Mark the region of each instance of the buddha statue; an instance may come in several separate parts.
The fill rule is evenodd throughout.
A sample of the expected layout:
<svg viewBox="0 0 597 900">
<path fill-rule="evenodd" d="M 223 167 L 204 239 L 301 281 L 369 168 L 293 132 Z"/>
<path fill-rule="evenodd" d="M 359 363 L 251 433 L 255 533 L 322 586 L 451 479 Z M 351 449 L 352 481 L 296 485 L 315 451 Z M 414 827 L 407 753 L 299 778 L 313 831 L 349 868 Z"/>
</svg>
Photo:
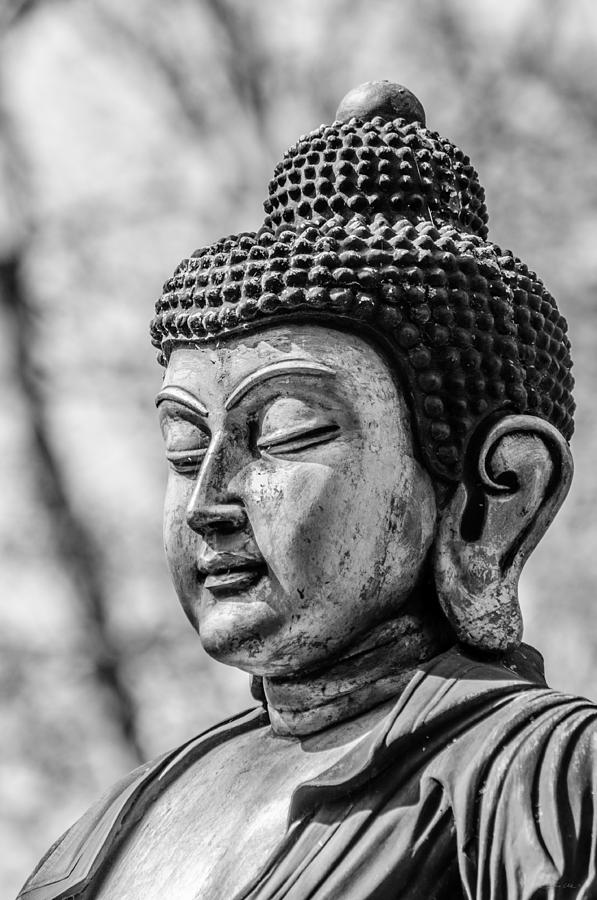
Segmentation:
<svg viewBox="0 0 597 900">
<path fill-rule="evenodd" d="M 466 155 L 428 127 L 420 101 L 402 86 L 376 81 L 355 89 L 342 101 L 335 121 L 300 138 L 275 169 L 259 230 L 229 237 L 184 259 L 164 288 L 150 331 L 166 374 L 156 401 L 170 470 L 165 507 L 165 546 L 171 574 L 184 611 L 211 657 L 249 673 L 256 705 L 128 774 L 52 847 L 18 896 L 24 900 L 275 900 L 374 900 L 595 898 L 597 705 L 548 688 L 539 652 L 524 644 L 517 586 L 522 567 L 565 499 L 572 475 L 573 383 L 566 325 L 551 294 L 522 261 L 489 241 L 483 191 Z"/>
</svg>

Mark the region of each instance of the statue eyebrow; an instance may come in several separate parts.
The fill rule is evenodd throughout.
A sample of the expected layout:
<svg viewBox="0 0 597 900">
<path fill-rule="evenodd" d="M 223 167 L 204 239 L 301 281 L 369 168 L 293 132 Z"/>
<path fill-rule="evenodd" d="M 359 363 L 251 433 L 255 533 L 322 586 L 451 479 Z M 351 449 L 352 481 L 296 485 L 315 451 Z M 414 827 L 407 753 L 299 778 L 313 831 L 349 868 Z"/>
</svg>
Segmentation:
<svg viewBox="0 0 597 900">
<path fill-rule="evenodd" d="M 336 376 L 336 371 L 322 364 L 314 362 L 309 362 L 303 359 L 286 359 L 269 364 L 245 377 L 233 390 L 227 398 L 224 405 L 226 410 L 230 410 L 255 386 L 280 375 L 295 374 L 310 376 Z"/>
<path fill-rule="evenodd" d="M 183 388 L 175 386 L 168 386 L 160 391 L 156 397 L 155 403 L 158 407 L 163 401 L 170 400 L 188 408 L 204 417 L 208 417 L 208 410 L 195 395 Z"/>
</svg>

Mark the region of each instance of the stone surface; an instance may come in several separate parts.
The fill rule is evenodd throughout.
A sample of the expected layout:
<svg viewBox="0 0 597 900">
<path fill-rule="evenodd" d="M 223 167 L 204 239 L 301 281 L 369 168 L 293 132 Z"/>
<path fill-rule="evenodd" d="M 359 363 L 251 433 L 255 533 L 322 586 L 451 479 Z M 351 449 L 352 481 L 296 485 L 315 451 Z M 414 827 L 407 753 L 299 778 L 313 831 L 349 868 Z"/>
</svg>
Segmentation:
<svg viewBox="0 0 597 900">
<path fill-rule="evenodd" d="M 209 654 L 250 674 L 264 707 L 222 725 L 129 776 L 61 841 L 21 893 L 30 900 L 75 896 L 109 898 L 376 898 L 593 896 L 595 705 L 547 689 L 538 653 L 522 645 L 517 589 L 520 571 L 565 499 L 571 478 L 572 382 L 565 320 L 534 272 L 486 240 L 486 215 L 476 175 L 460 150 L 427 130 L 415 98 L 401 87 L 380 83 L 348 95 L 336 123 L 302 139 L 277 168 L 261 231 L 226 239 L 182 262 L 158 303 L 151 333 L 167 371 L 157 402 L 170 471 L 165 508 L 165 550 L 181 605 Z"/>
<path fill-rule="evenodd" d="M 390 82 L 386 80 L 364 83 L 352 90 L 343 98 L 336 112 L 336 120 L 346 122 L 353 118 L 361 119 L 367 121 L 379 117 L 387 121 L 398 119 L 403 119 L 406 123 L 417 122 L 424 126 L 426 122 L 425 112 L 422 105 L 416 96 L 405 87 Z"/>
</svg>

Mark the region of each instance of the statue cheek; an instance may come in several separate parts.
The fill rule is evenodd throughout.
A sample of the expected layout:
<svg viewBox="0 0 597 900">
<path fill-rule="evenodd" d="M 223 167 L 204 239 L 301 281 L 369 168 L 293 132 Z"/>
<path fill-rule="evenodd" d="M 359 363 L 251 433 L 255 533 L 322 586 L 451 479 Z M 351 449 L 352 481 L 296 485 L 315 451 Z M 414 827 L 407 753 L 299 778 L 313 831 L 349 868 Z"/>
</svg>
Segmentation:
<svg viewBox="0 0 597 900">
<path fill-rule="evenodd" d="M 342 498 L 338 491 L 338 479 L 333 468 L 324 464 L 265 459 L 248 466 L 235 477 L 233 487 L 244 502 L 255 539 L 270 568 L 285 592 L 300 593 L 305 585 L 315 574 L 322 575 L 320 560 L 325 558 L 330 536 L 338 532 Z"/>
<path fill-rule="evenodd" d="M 400 587 L 404 590 L 409 590 L 416 583 L 421 565 L 432 542 L 432 535 L 422 520 L 422 516 L 411 510 L 407 510 L 401 522 L 401 539 L 396 542 L 392 556 L 392 572 L 398 574 L 400 581 Z"/>
<path fill-rule="evenodd" d="M 163 533 L 166 556 L 177 592 L 182 600 L 183 595 L 195 590 L 196 584 L 196 561 L 198 549 L 201 539 L 188 526 L 186 516 L 188 502 L 192 489 L 193 482 L 186 483 L 170 475 L 164 507 Z"/>
<path fill-rule="evenodd" d="M 409 478 L 406 490 L 402 494 L 401 513 L 398 527 L 402 529 L 404 534 L 409 536 L 414 552 L 426 552 L 434 538 L 437 515 L 437 509 L 434 490 L 428 475 L 417 465 Z"/>
<path fill-rule="evenodd" d="M 430 479 L 415 461 L 406 457 L 401 460 L 398 479 L 385 479 L 386 490 L 379 490 L 377 497 L 380 509 L 385 509 L 384 518 L 369 522 L 369 534 L 376 536 L 370 551 L 368 578 L 364 580 L 364 594 L 371 599 L 375 597 L 384 598 L 390 596 L 394 602 L 407 596 L 415 584 L 434 537 L 436 518 L 435 494 Z"/>
<path fill-rule="evenodd" d="M 181 501 L 180 497 L 169 486 L 165 497 L 163 527 L 164 543 L 168 559 L 178 556 L 184 543 L 184 530 L 185 526 L 184 515 L 184 505 Z"/>
</svg>

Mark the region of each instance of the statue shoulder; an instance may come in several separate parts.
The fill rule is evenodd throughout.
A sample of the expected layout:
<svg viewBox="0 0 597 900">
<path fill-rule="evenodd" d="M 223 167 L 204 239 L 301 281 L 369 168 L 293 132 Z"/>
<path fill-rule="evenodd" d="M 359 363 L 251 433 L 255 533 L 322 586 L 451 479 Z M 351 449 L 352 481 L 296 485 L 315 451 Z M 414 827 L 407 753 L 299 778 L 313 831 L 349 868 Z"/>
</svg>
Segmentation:
<svg viewBox="0 0 597 900">
<path fill-rule="evenodd" d="M 96 878 L 104 862 L 129 830 L 143 815 L 144 810 L 181 771 L 210 749 L 242 732 L 263 724 L 265 714 L 262 708 L 243 712 L 209 729 L 198 736 L 138 767 L 116 783 L 69 829 L 53 844 L 37 866 L 18 895 L 17 900 L 60 900 L 67 897 L 84 899 L 87 889 Z"/>
<path fill-rule="evenodd" d="M 430 762 L 418 772 L 421 781 L 439 785 L 454 828 L 461 878 L 471 896 L 476 894 L 478 884 L 487 885 L 483 895 L 491 900 L 512 895 L 507 873 L 519 873 L 520 884 L 516 896 L 539 896 L 547 885 L 588 889 L 587 896 L 597 896 L 594 860 L 597 854 L 597 704 L 585 698 L 566 694 L 548 687 L 543 678 L 541 658 L 527 647 L 523 654 L 507 660 L 482 659 L 455 649 L 428 666 L 427 677 L 421 681 L 409 720 L 407 706 L 400 717 L 400 735 L 407 730 L 412 738 L 419 735 L 419 744 L 412 747 Z"/>
<path fill-rule="evenodd" d="M 62 883 L 67 882 L 70 890 L 75 869 L 96 869 L 103 860 L 105 854 L 111 846 L 120 827 L 133 800 L 159 769 L 169 754 L 165 753 L 133 770 L 115 784 L 95 803 L 54 843 L 40 861 L 18 896 L 18 900 L 48 900 L 62 896 Z"/>
<path fill-rule="evenodd" d="M 548 686 L 545 680 L 542 657 L 532 648 L 524 645 L 508 657 L 496 660 L 479 657 L 459 648 L 453 648 L 430 663 L 413 698 L 411 718 L 416 717 L 417 724 L 425 736 L 437 733 L 439 743 L 449 738 L 443 758 L 461 754 L 466 746 L 466 766 L 460 761 L 453 769 L 455 782 L 462 780 L 469 784 L 474 777 L 485 783 L 491 770 L 516 773 L 538 764 L 569 766 L 573 759 L 578 773 L 586 766 L 587 777 L 596 771 L 595 758 L 597 751 L 597 704 L 591 700 L 561 692 Z"/>
<path fill-rule="evenodd" d="M 506 874 L 517 872 L 521 881 L 520 896 L 539 896 L 546 884 L 580 891 L 582 885 L 592 897 L 597 887 L 593 863 L 597 852 L 597 703 L 547 688 L 537 688 L 512 697 L 501 709 L 495 709 L 491 719 L 470 735 L 465 753 L 449 767 L 451 802 L 455 827 L 458 834 L 459 862 L 464 881 L 473 889 L 476 883 L 488 884 L 487 898 L 510 896 Z"/>
</svg>

